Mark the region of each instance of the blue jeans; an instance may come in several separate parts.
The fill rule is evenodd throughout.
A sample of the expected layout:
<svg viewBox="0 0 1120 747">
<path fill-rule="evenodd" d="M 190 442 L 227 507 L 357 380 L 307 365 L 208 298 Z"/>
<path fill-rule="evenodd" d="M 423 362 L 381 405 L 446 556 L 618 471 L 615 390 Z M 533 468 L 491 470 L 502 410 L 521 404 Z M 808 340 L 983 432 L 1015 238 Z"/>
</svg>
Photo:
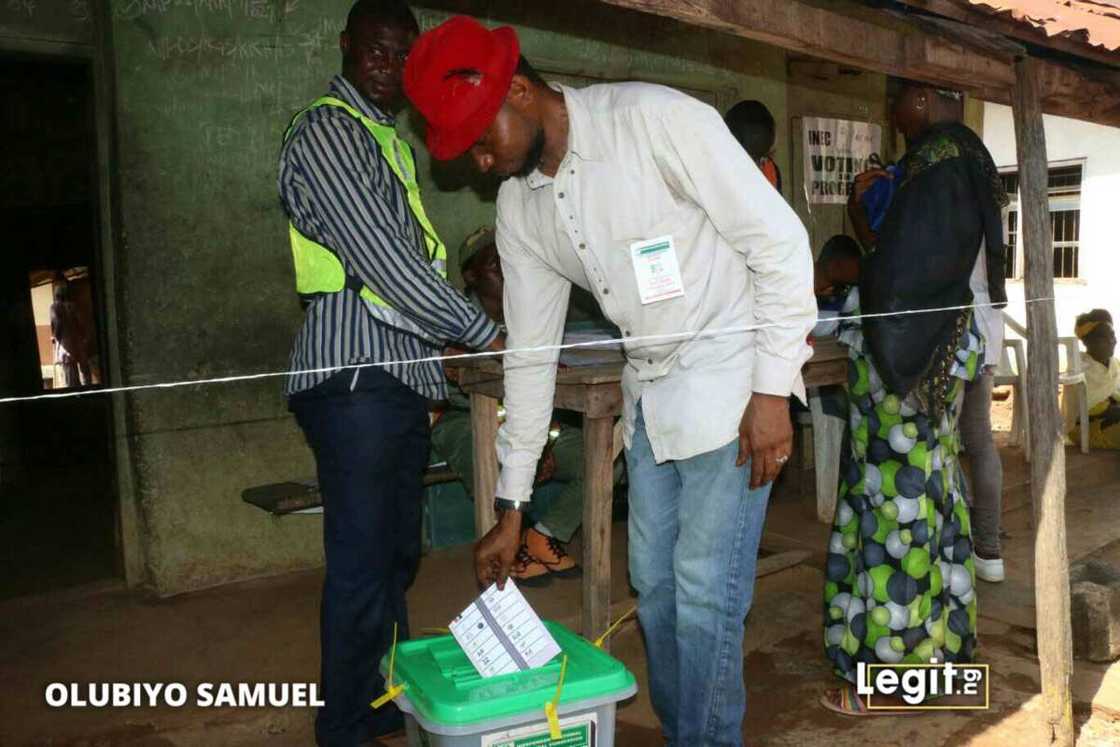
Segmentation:
<svg viewBox="0 0 1120 747">
<path fill-rule="evenodd" d="M 381 369 L 365 368 L 356 379 L 354 370 L 341 371 L 313 389 L 291 396 L 289 404 L 314 453 L 324 506 L 323 533 L 326 569 L 320 612 L 322 698 L 326 702 L 316 718 L 316 740 L 323 747 L 354 747 L 404 725 L 401 714 L 392 703 L 375 712 L 368 704 L 385 691 L 385 683 L 377 668 L 391 645 L 394 622 L 402 641 L 409 636 L 405 594 L 414 577 L 420 554 L 422 480 L 429 450 L 427 400 Z"/>
<path fill-rule="evenodd" d="M 751 605 L 758 549 L 771 486 L 749 490 L 750 464 L 736 468 L 737 440 L 718 449 L 683 460 L 655 463 L 639 402 L 637 422 L 631 448 L 626 453 L 630 483 L 629 546 L 631 582 L 639 594 L 639 618 L 646 642 L 651 700 L 669 744 L 684 747 L 740 746 L 746 702 L 742 652 L 745 618 Z"/>
</svg>

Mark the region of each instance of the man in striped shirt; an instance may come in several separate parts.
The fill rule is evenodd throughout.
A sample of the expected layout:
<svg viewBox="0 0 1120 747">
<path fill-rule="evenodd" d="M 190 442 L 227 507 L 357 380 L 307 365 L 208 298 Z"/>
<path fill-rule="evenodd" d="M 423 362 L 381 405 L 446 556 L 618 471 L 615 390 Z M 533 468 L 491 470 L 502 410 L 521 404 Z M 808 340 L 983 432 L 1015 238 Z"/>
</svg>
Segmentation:
<svg viewBox="0 0 1120 747">
<path fill-rule="evenodd" d="M 434 356 L 449 342 L 474 349 L 501 349 L 498 326 L 445 282 L 425 247 L 434 238 L 418 201 L 412 204 L 400 170 L 402 144 L 393 141 L 391 152 L 376 138 L 394 125 L 403 64 L 419 27 L 404 0 L 357 0 L 340 37 L 344 68 L 329 84 L 330 105 L 316 105 L 297 116 L 281 150 L 278 188 L 295 237 L 323 248 L 340 262 L 348 280 L 345 288 L 312 297 L 292 349 L 286 395 L 316 457 L 324 508 L 325 579 L 321 609 L 322 683 L 326 705 L 317 716 L 316 734 L 319 745 L 377 744 L 376 737 L 401 728 L 401 716 L 392 705 L 373 712 L 368 704 L 385 690 L 377 664 L 391 644 L 395 623 L 402 639 L 408 635 L 405 595 L 419 557 L 421 480 L 429 452 L 428 401 L 446 398 L 446 384 L 440 362 L 406 363 Z"/>
</svg>

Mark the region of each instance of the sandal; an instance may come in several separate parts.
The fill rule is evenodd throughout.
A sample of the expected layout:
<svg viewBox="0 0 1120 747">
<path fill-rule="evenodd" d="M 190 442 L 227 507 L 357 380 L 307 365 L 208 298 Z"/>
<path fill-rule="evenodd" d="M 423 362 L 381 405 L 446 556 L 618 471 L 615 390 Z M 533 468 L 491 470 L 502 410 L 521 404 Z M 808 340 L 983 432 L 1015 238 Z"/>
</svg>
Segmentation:
<svg viewBox="0 0 1120 747">
<path fill-rule="evenodd" d="M 886 709 L 877 707 L 873 709 L 869 709 L 866 703 L 859 695 L 854 685 L 847 683 L 841 687 L 826 689 L 819 699 L 820 705 L 828 710 L 841 715 L 851 717 L 910 716 L 920 715 L 921 711 L 898 709 Z"/>
</svg>

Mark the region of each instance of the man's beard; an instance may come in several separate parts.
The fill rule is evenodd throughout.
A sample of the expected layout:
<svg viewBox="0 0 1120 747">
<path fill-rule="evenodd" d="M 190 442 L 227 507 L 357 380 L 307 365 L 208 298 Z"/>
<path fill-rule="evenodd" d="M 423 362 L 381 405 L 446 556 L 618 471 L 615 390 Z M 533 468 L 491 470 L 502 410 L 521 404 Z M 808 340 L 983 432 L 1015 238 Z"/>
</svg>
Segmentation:
<svg viewBox="0 0 1120 747">
<path fill-rule="evenodd" d="M 528 151 L 521 167 L 513 176 L 520 178 L 525 178 L 535 171 L 538 167 L 542 158 L 546 143 L 543 128 L 539 128 Z"/>
</svg>

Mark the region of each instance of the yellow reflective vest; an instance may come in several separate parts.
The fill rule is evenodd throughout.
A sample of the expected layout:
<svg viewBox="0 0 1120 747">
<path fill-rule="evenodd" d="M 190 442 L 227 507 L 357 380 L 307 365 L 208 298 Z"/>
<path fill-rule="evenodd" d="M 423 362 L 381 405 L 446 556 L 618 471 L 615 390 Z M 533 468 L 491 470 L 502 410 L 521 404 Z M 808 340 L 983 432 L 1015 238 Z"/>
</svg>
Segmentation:
<svg viewBox="0 0 1120 747">
<path fill-rule="evenodd" d="M 286 141 L 300 118 L 312 109 L 322 106 L 332 106 L 341 109 L 360 121 L 378 143 L 382 155 L 405 189 L 409 206 L 423 232 L 427 253 L 432 266 L 442 277 L 446 278 L 446 247 L 439 238 L 424 210 L 416 175 L 415 161 L 410 146 L 398 137 L 394 127 L 378 123 L 340 99 L 328 95 L 315 100 L 306 108 L 295 115 L 284 137 Z M 289 235 L 295 271 L 297 292 L 306 300 L 323 293 L 336 293 L 348 288 L 359 292 L 361 297 L 379 306 L 391 308 L 390 304 L 380 297 L 358 279 L 347 274 L 336 252 L 329 248 L 305 236 L 289 220 Z"/>
</svg>

